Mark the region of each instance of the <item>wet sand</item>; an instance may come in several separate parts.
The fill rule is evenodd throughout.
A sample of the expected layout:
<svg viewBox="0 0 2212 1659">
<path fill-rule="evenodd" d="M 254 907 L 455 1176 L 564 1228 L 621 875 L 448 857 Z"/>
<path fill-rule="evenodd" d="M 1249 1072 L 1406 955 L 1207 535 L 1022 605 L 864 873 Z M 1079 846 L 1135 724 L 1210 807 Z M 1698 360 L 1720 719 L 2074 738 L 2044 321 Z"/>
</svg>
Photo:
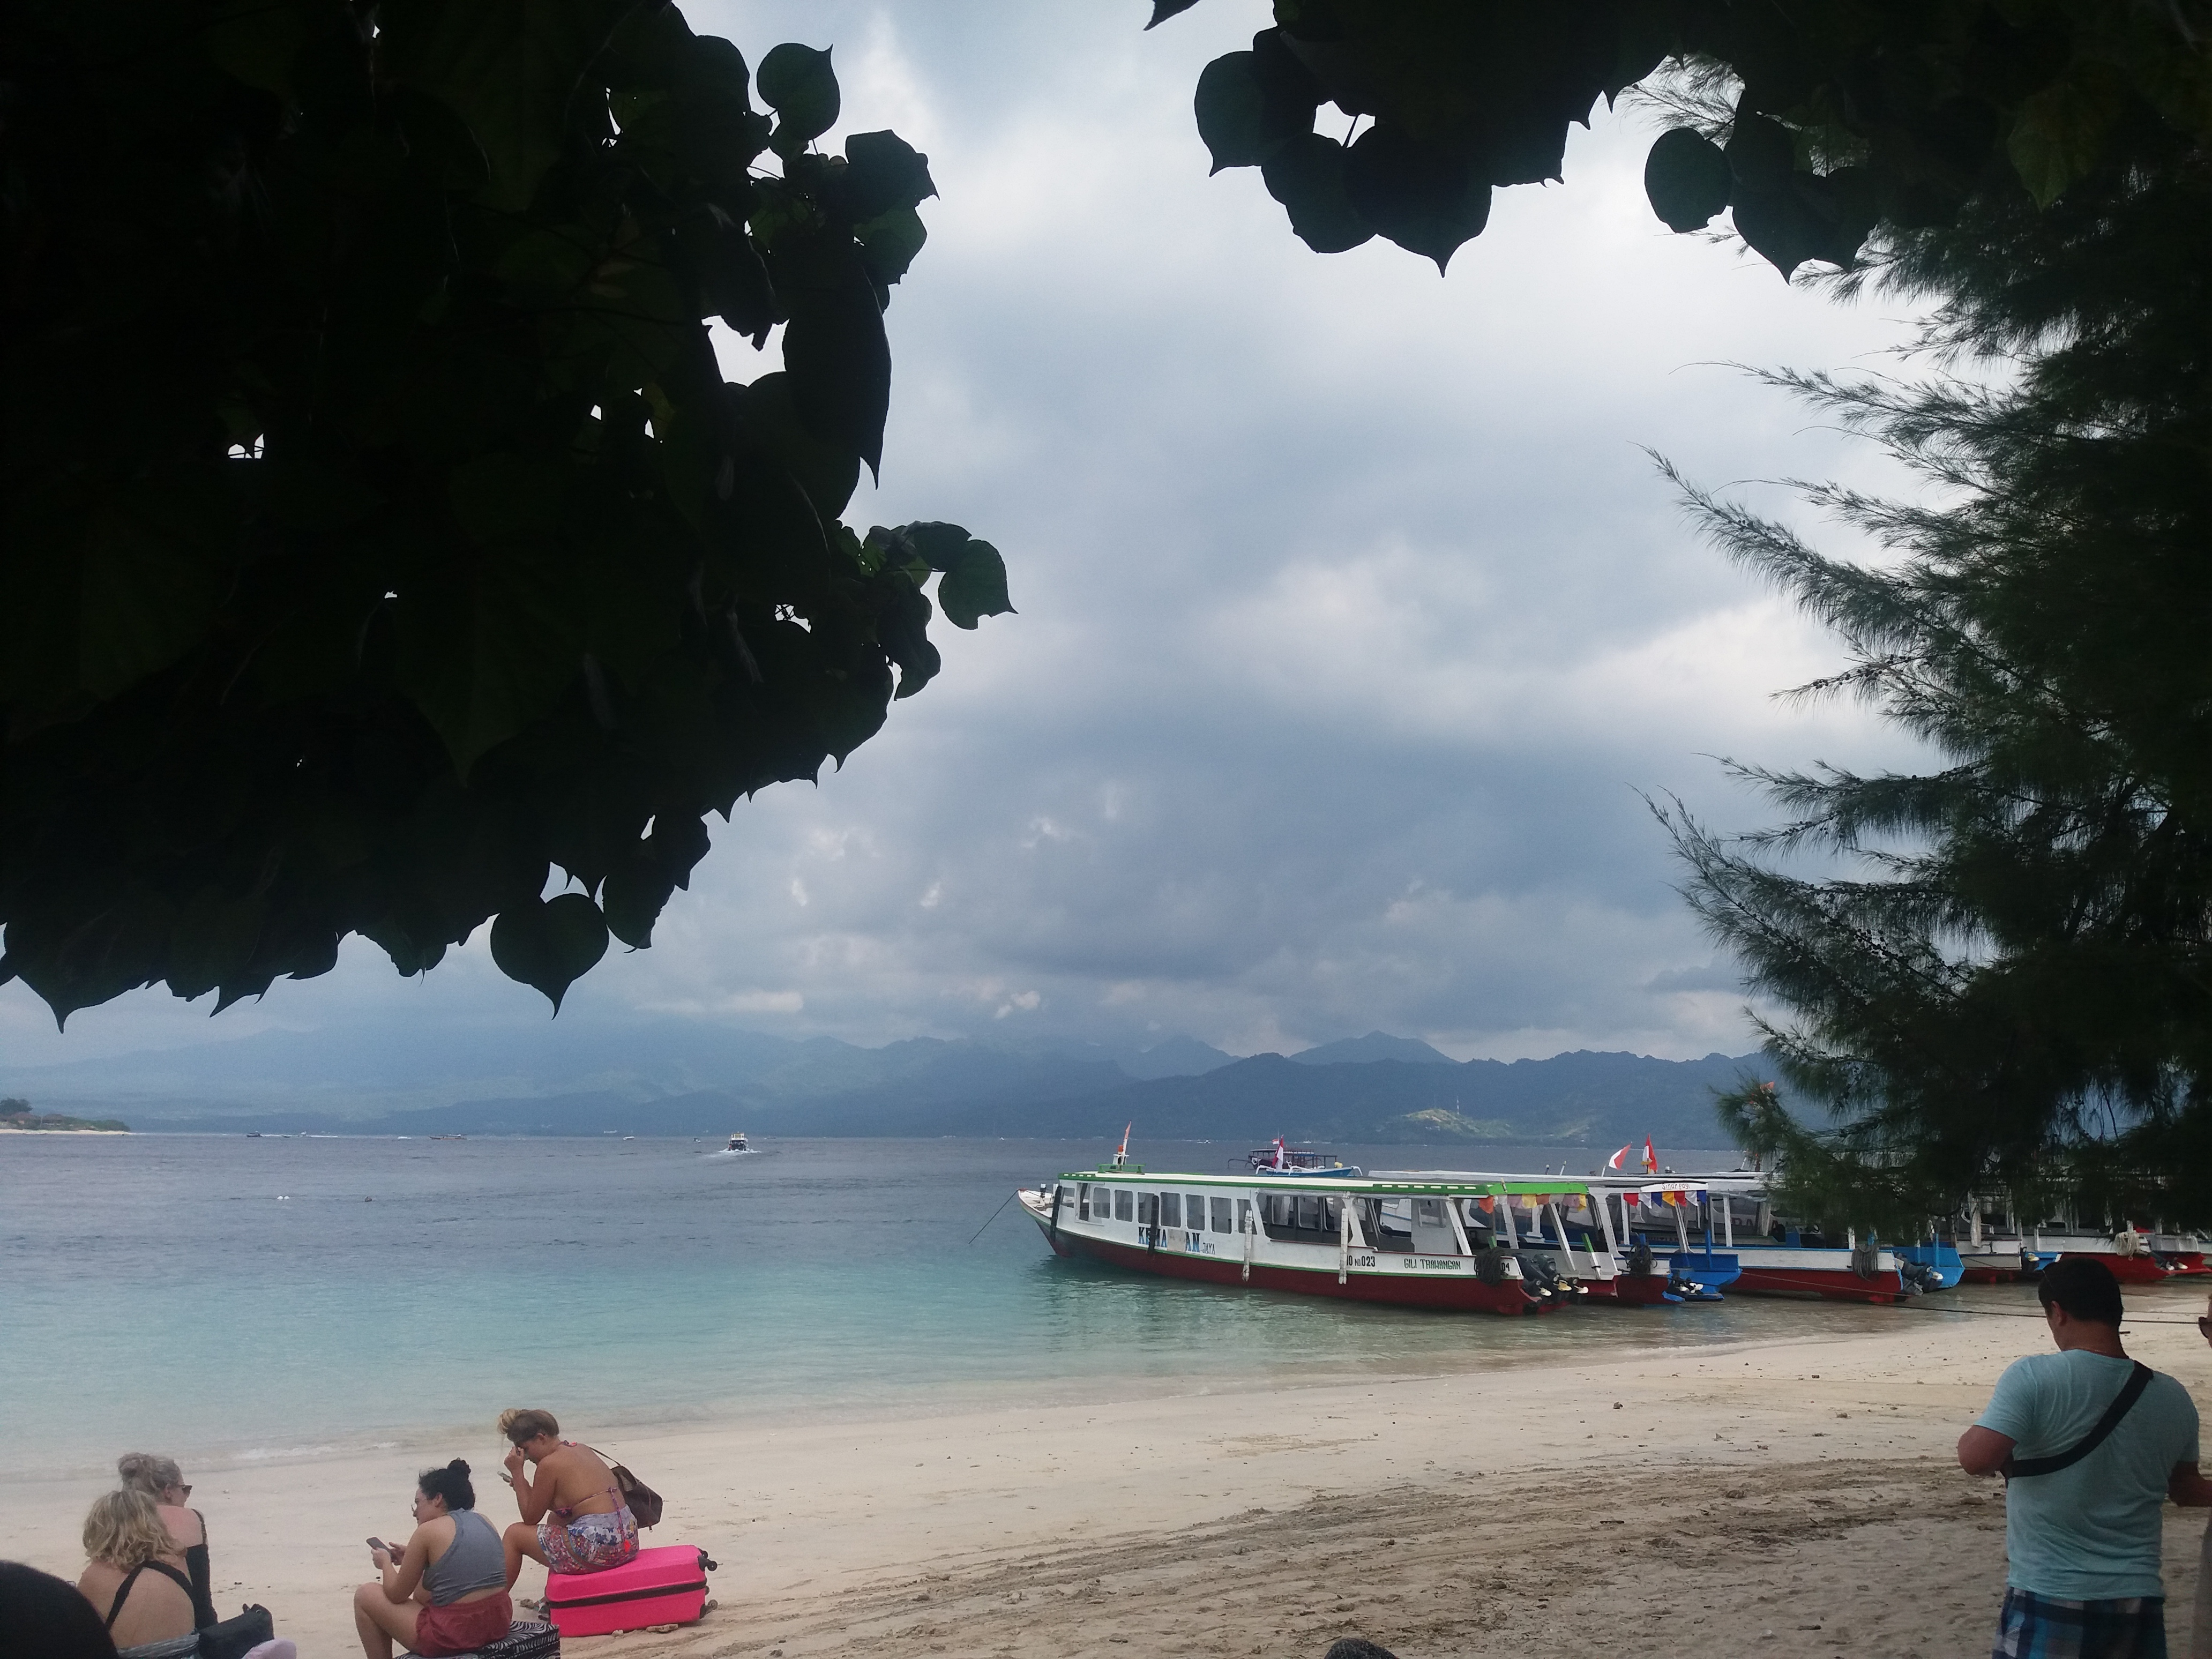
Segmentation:
<svg viewBox="0 0 2212 1659">
<path fill-rule="evenodd" d="M 668 1498 L 649 1544 L 699 1543 L 717 1559 L 713 1610 L 696 1626 L 563 1644 L 574 1656 L 1054 1655 L 1311 1655 L 1357 1633 L 1415 1659 L 1628 1644 L 1647 1654 L 1934 1656 L 1986 1652 L 2004 1576 L 2002 1486 L 1958 1473 L 1951 1449 L 2009 1359 L 2048 1346 L 2031 1298 L 2016 1313 L 1939 1314 L 1940 1298 L 1898 1312 L 1893 1330 L 1838 1338 L 1808 1305 L 1802 1340 L 1587 1361 L 983 1411 L 968 1407 L 867 1421 L 788 1419 L 658 1430 L 599 1441 Z M 363 1534 L 402 1528 L 414 1471 L 434 1450 L 477 1458 L 483 1511 L 502 1525 L 514 1516 L 489 1445 L 440 1443 L 190 1473 L 213 1538 L 220 1607 L 264 1601 L 309 1659 L 354 1652 L 348 1596 L 368 1571 Z M 0 1554 L 75 1576 L 75 1528 L 98 1482 L 10 1482 L 0 1524 Z M 2168 1286 L 2131 1297 L 2129 1347 L 2212 1406 L 2212 1354 L 2193 1328 L 2202 1294 Z M 2167 1510 L 2170 1633 L 2181 1649 L 2205 1512 Z M 1561 1318 L 1696 1318 L 1692 1308 L 1663 1312 L 1588 1310 Z M 543 1576 L 529 1567 L 518 1593 L 538 1594 Z"/>
</svg>

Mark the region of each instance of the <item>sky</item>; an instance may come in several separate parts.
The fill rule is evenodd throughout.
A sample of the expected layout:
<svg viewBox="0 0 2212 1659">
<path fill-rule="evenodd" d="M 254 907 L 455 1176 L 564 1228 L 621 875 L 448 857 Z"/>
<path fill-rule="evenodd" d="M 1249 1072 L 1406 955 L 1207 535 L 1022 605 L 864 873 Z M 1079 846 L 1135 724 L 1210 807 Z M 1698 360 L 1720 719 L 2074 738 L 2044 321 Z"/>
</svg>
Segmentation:
<svg viewBox="0 0 2212 1659">
<path fill-rule="evenodd" d="M 1753 828 L 1765 809 L 1724 778 L 1715 757 L 1875 767 L 1909 760 L 1905 741 L 1853 705 L 1783 703 L 1772 695 L 1839 665 L 1833 641 L 1698 538 L 1647 450 L 1845 550 L 1844 532 L 1802 516 L 1777 479 L 1824 477 L 1898 488 L 1882 459 L 1748 379 L 1739 365 L 1882 371 L 1911 319 L 1879 297 L 1842 307 L 1724 240 L 1668 234 L 1640 190 L 1653 118 L 1600 111 L 1569 143 L 1563 184 L 1499 191 L 1486 232 L 1437 270 L 1382 240 L 1334 257 L 1307 252 L 1251 168 L 1210 177 L 1189 106 L 1200 69 L 1270 21 L 1265 0 L 1211 0 L 1147 33 L 1148 0 L 933 0 L 931 4 L 690 3 L 693 27 L 732 37 L 752 63 L 784 39 L 835 49 L 847 132 L 890 127 L 927 153 L 940 197 L 922 205 L 930 238 L 887 312 L 895 374 L 883 472 L 848 511 L 854 526 L 957 520 L 1003 550 L 1018 611 L 966 633 L 935 624 L 945 672 L 837 771 L 743 802 L 644 953 L 617 947 L 570 994 L 562 1020 L 611 1024 L 672 1015 L 872 1044 L 917 1036 L 1144 1044 L 1183 1033 L 1237 1054 L 1294 1050 L 1376 1028 L 1423 1038 L 1455 1057 L 1523 1058 L 1589 1047 L 1681 1058 L 1754 1046 L 1745 997 L 1674 890 L 1680 874 L 1644 798 L 1674 793 L 1723 828 Z M 373 945 L 349 940 L 337 970 L 222 1013 L 150 989 L 75 1015 L 65 1035 L 20 981 L 0 988 L 0 1064 L 28 1066 L 289 1029 L 544 1023 L 544 999 L 495 972 L 483 931 L 428 976 L 403 981 Z M 723 337 L 725 373 L 750 380 L 776 361 Z"/>
</svg>

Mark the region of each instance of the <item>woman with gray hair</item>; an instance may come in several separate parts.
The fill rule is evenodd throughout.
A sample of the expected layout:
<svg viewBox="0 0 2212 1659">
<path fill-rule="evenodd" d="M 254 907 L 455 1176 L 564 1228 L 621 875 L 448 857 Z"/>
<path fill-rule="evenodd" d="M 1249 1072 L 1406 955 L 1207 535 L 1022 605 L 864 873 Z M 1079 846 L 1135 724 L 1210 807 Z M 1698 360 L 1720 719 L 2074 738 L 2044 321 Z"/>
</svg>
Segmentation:
<svg viewBox="0 0 2212 1659">
<path fill-rule="evenodd" d="M 196 1625 L 203 1628 L 218 1622 L 211 1596 L 211 1566 L 204 1516 L 186 1505 L 193 1488 L 183 1480 L 181 1471 L 174 1459 L 135 1451 L 118 1459 L 118 1474 L 124 1489 L 142 1492 L 153 1498 L 173 1547 L 163 1558 L 184 1568 L 191 1582 Z"/>
<path fill-rule="evenodd" d="M 94 1502 L 84 1522 L 82 1541 L 88 1560 L 76 1587 L 101 1617 L 121 1659 L 192 1659 L 199 1651 L 199 1633 L 194 1613 L 191 1584 L 185 1574 L 162 1559 L 173 1545 L 153 1498 L 142 1492 L 126 1489 L 105 1494 Z"/>
</svg>

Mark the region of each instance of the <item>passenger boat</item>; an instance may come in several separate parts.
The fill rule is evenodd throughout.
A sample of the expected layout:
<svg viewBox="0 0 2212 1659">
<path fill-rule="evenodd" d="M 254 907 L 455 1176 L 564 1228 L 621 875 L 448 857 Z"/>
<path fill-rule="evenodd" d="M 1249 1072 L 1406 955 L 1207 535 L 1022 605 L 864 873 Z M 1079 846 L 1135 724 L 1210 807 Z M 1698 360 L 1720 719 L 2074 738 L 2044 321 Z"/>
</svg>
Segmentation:
<svg viewBox="0 0 2212 1659">
<path fill-rule="evenodd" d="M 2069 1256 L 2091 1256 L 2103 1262 L 2122 1285 L 2165 1282 L 2167 1279 L 2205 1276 L 2208 1273 L 2201 1242 L 2193 1235 L 2153 1234 L 2125 1224 L 2109 1233 L 2070 1230 L 2034 1229 L 2033 1237 L 2037 1248 L 2062 1260 Z"/>
<path fill-rule="evenodd" d="M 1734 1263 L 1704 1262 L 1678 1267 L 1674 1253 L 1657 1253 L 1633 1233 L 1634 1218 L 1644 1213 L 1646 1204 L 1664 1207 L 1667 1182 L 1616 1184 L 1602 1194 L 1599 1182 L 1570 1182 L 1556 1177 L 1461 1170 L 1376 1171 L 1378 1178 L 1504 1183 L 1535 1189 L 1517 1195 L 1498 1212 L 1496 1224 L 1508 1246 L 1543 1258 L 1563 1280 L 1576 1284 L 1588 1300 L 1644 1307 L 1722 1300 L 1719 1287 L 1735 1277 Z"/>
<path fill-rule="evenodd" d="M 750 1150 L 747 1137 L 742 1131 L 730 1135 L 726 1151 L 732 1152 L 743 1152 Z"/>
<path fill-rule="evenodd" d="M 1582 1192 L 1575 1182 L 1389 1179 L 1327 1169 L 1266 1169 L 1243 1175 L 1151 1173 L 1127 1161 L 1124 1152 L 1094 1170 L 1070 1172 L 1016 1195 L 1057 1255 L 1089 1258 L 1128 1270 L 1256 1290 L 1273 1290 L 1415 1307 L 1510 1314 L 1545 1313 L 1579 1296 L 1577 1284 L 1556 1274 L 1544 1252 L 1513 1248 L 1515 1200 Z"/>
<path fill-rule="evenodd" d="M 1635 1194 L 1639 1200 L 1630 1226 L 1657 1255 L 1671 1243 L 1668 1261 L 1695 1273 L 1702 1259 L 1714 1273 L 1735 1272 L 1723 1282 L 1730 1291 L 1885 1304 L 1900 1302 L 1910 1294 L 1896 1252 L 1849 1233 L 1842 1248 L 1807 1238 L 1798 1229 L 1777 1224 L 1770 1195 L 1771 1177 L 1765 1172 L 1738 1170 L 1717 1174 L 1665 1176 L 1593 1176 L 1587 1184 L 1595 1195 Z M 1690 1212 L 1699 1212 L 1702 1249 L 1691 1239 L 1687 1222 Z M 1681 1201 L 1651 1206 L 1651 1196 L 1679 1193 Z"/>
</svg>

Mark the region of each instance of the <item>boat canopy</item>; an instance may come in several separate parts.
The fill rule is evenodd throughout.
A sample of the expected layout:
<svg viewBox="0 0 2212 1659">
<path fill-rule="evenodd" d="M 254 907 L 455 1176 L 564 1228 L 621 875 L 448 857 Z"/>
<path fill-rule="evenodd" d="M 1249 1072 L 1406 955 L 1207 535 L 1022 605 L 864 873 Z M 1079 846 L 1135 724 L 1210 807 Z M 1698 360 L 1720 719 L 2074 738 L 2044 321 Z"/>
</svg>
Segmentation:
<svg viewBox="0 0 2212 1659">
<path fill-rule="evenodd" d="M 1321 1182 L 1294 1170 L 1233 1175 L 1160 1171 L 1142 1173 L 1107 1165 L 1094 1170 L 1065 1171 L 1056 1178 L 1062 1182 L 1180 1188 L 1194 1185 L 1245 1191 L 1316 1190 L 1331 1196 L 1413 1196 L 1451 1198 L 1584 1199 L 1589 1189 L 1585 1181 L 1559 1177 L 1462 1177 L 1414 1174 L 1392 1176 L 1334 1177 Z"/>
</svg>

